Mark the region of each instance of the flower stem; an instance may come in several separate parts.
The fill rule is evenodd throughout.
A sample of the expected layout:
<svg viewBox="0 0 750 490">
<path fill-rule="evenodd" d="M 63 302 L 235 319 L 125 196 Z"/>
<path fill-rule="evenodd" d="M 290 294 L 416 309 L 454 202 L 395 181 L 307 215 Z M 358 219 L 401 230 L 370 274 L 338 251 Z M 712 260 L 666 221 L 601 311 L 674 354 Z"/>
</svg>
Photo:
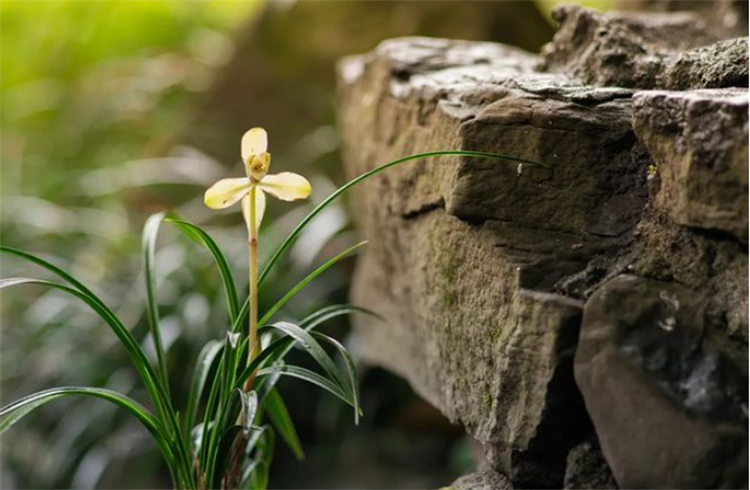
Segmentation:
<svg viewBox="0 0 750 490">
<path fill-rule="evenodd" d="M 256 194 L 257 190 L 254 185 L 250 190 L 249 195 L 249 239 L 248 243 L 249 259 L 249 300 L 250 306 L 248 340 L 249 338 L 247 363 L 249 365 L 252 361 L 260 352 L 260 342 L 258 336 L 258 228 L 256 225 Z M 244 386 L 244 392 L 250 392 L 254 383 L 255 373 L 248 378 Z"/>
</svg>

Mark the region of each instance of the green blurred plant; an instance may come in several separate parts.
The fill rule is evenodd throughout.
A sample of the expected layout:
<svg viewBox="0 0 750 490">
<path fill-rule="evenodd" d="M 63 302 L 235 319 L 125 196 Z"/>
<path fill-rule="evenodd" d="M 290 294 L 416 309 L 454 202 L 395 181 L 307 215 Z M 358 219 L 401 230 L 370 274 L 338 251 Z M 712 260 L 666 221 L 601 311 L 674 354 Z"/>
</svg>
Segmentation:
<svg viewBox="0 0 750 490">
<path fill-rule="evenodd" d="M 0 245 L 0 252 L 26 260 L 55 274 L 63 282 L 26 278 L 0 279 L 0 289 L 25 284 L 42 285 L 70 294 L 88 305 L 113 331 L 127 352 L 149 395 L 153 410 L 117 391 L 98 387 L 57 387 L 32 394 L 0 409 L 0 434 L 33 410 L 53 400 L 78 395 L 103 399 L 126 410 L 153 436 L 167 464 L 175 488 L 267 488 L 276 431 L 298 458 L 304 456 L 293 422 L 276 384 L 282 375 L 305 380 L 331 393 L 354 409 L 355 424 L 362 413 L 359 405 L 356 369 L 350 354 L 339 341 L 314 330 L 329 319 L 355 312 L 378 316 L 373 312 L 348 304 L 326 306 L 312 313 L 298 323 L 273 321 L 274 315 L 318 276 L 359 249 L 365 242 L 354 245 L 329 260 L 309 274 L 257 319 L 258 290 L 280 259 L 314 219 L 344 193 L 375 174 L 405 162 L 432 157 L 455 156 L 491 158 L 531 165 L 541 164 L 499 154 L 474 151 L 441 151 L 416 154 L 393 161 L 364 173 L 336 190 L 301 220 L 270 257 L 262 272 L 257 275 L 257 232 L 260 212 L 255 199 L 265 191 L 284 199 L 297 199 L 309 196 L 310 186 L 304 178 L 290 172 L 266 177 L 270 156 L 266 152 L 265 135 L 251 129 L 242 145 L 242 156 L 247 168 L 248 178 L 222 180 L 206 192 L 206 203 L 212 207 L 224 207 L 242 199 L 250 238 L 250 294 L 241 307 L 235 281 L 227 258 L 212 237 L 200 227 L 172 213 L 159 213 L 151 216 L 145 223 L 142 242 L 148 323 L 156 352 L 156 361 L 152 362 L 144 349 L 118 315 L 98 296 L 78 279 L 49 261 L 15 248 Z M 223 340 L 210 340 L 198 355 L 186 405 L 180 412 L 171 394 L 156 294 L 155 259 L 158 233 L 162 222 L 171 224 L 210 251 L 221 276 L 230 323 Z M 322 374 L 284 361 L 292 347 L 299 347 L 308 353 L 322 369 Z M 343 361 L 343 367 L 336 364 L 323 345 L 330 345 Z M 249 319 L 250 328 L 244 332 L 242 327 Z M 198 416 L 201 405 L 203 409 L 202 422 Z"/>
</svg>

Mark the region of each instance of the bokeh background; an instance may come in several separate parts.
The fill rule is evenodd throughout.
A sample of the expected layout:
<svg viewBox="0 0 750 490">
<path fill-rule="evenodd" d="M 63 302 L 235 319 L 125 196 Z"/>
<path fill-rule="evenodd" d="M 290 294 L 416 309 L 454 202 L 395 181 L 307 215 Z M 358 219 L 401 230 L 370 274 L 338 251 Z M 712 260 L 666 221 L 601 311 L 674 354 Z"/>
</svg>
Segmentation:
<svg viewBox="0 0 750 490">
<path fill-rule="evenodd" d="M 4 1 L 0 4 L 0 127 L 1 131 L 0 232 L 2 243 L 45 256 L 81 278 L 106 300 L 147 347 L 150 342 L 145 324 L 139 231 L 149 213 L 170 209 L 205 227 L 227 252 L 240 278 L 246 266 L 244 228 L 238 212 L 216 213 L 202 207 L 202 191 L 219 178 L 240 173 L 239 138 L 246 129 L 259 125 L 268 129 L 275 167 L 297 171 L 311 178 L 314 190 L 312 201 L 303 205 L 273 202 L 264 225 L 261 254 L 272 249 L 308 210 L 342 183 L 335 118 L 335 61 L 345 55 L 366 52 L 388 37 L 419 35 L 506 42 L 536 52 L 555 32 L 548 13 L 555 2 L 456 2 L 348 2 Z M 470 440 L 419 398 L 406 383 L 379 369 L 362 369 L 364 420 L 354 428 L 349 412 L 336 401 L 300 382 L 284 381 L 281 386 L 305 446 L 307 459 L 300 463 L 279 444 L 271 481 L 272 488 L 433 488 L 448 484 L 477 465 Z M 2 437 L 1 488 L 168 488 L 170 479 L 148 434 L 126 416 L 104 403 L 88 399 L 56 402 L 34 413 Z M 83 307 L 59 293 L 32 287 L 3 291 L 1 308 L 0 389 L 3 404 L 36 390 L 59 385 L 106 386 L 146 400 L 133 368 L 111 332 Z M 157 255 L 160 304 L 173 389 L 179 399 L 184 396 L 197 353 L 206 340 L 223 337 L 227 318 L 210 256 L 165 226 Z M 262 293 L 267 301 L 277 297 L 313 267 L 355 241 L 344 201 L 318 219 Z M 352 261 L 331 271 L 306 290 L 284 314 L 297 318 L 326 302 L 345 302 Z M 1 276 L 45 277 L 43 272 L 4 257 Z M 345 320 L 327 327 L 337 337 L 346 338 L 348 326 Z M 611 8 L 610 2 L 584 2 L 598 9 Z"/>
</svg>

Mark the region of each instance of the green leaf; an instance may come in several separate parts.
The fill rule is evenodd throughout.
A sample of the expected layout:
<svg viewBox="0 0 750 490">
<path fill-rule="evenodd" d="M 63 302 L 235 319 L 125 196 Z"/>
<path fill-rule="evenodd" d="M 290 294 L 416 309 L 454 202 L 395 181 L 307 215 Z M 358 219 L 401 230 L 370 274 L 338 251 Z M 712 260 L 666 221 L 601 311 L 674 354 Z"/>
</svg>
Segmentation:
<svg viewBox="0 0 750 490">
<path fill-rule="evenodd" d="M 220 360 L 219 370 L 213 379 L 204 415 L 203 425 L 210 428 L 204 431 L 201 446 L 201 452 L 199 458 L 200 466 L 205 469 L 207 476 L 210 472 L 212 460 L 218 440 L 227 425 L 222 425 L 226 408 L 232 397 L 232 387 L 227 385 L 227 380 L 234 371 L 235 354 L 239 341 L 239 335 L 228 332 L 225 337 Z M 216 420 L 220 421 L 215 426 L 211 423 Z"/>
<path fill-rule="evenodd" d="M 265 364 L 269 365 L 284 358 L 295 344 L 297 339 L 287 337 L 283 337 L 274 341 L 262 351 L 258 358 L 249 366 L 244 369 L 240 375 L 238 375 L 235 387 L 241 387 L 250 374 Z M 301 325 L 305 324 L 305 330 L 310 331 L 329 319 L 338 316 L 352 312 L 359 312 L 372 315 L 380 319 L 383 318 L 369 310 L 352 305 L 344 304 L 342 305 L 334 305 L 320 309 L 303 320 Z M 275 379 L 269 383 L 269 378 L 265 378 L 260 385 L 256 388 L 259 394 L 259 399 L 263 399 L 268 390 L 274 386 L 276 380 L 280 374 L 277 374 Z M 264 326 L 259 329 L 261 334 L 265 331 L 270 330 L 271 326 Z"/>
<path fill-rule="evenodd" d="M 349 304 L 341 304 L 339 305 L 332 305 L 321 309 L 309 315 L 300 322 L 300 326 L 307 331 L 311 331 L 330 319 L 343 315 L 356 312 L 370 315 L 380 320 L 384 320 L 384 318 L 370 310 Z M 284 359 L 288 353 L 294 346 L 294 342 L 288 342 L 285 348 L 273 354 L 268 360 L 267 364 L 271 364 L 276 361 Z M 263 384 L 264 390 L 268 382 L 267 378 Z M 267 328 L 263 326 L 261 330 Z M 275 385 L 275 380 L 271 385 Z"/>
<path fill-rule="evenodd" d="M 273 430 L 271 426 L 267 424 L 262 426 L 258 426 L 254 425 L 249 429 L 248 435 L 248 439 L 245 452 L 246 456 L 249 457 L 253 450 L 264 435 L 265 432 L 270 431 L 272 432 Z"/>
<path fill-rule="evenodd" d="M 264 400 L 263 405 L 265 412 L 281 436 L 298 460 L 304 459 L 304 453 L 299 438 L 288 410 L 281 396 L 275 388 L 269 390 Z"/>
<path fill-rule="evenodd" d="M 169 383 L 164 350 L 159 324 L 158 301 L 156 297 L 155 263 L 155 251 L 159 228 L 165 216 L 165 213 L 158 213 L 150 216 L 147 220 L 143 230 L 142 241 L 144 274 L 146 289 L 147 318 L 157 357 L 157 363 L 162 383 L 167 394 L 169 394 Z"/>
<path fill-rule="evenodd" d="M 341 376 L 338 369 L 333 361 L 318 342 L 310 333 L 296 325 L 286 322 L 279 322 L 266 326 L 275 329 L 295 339 L 303 349 L 309 353 L 323 369 L 329 378 L 341 387 L 347 394 L 351 394 L 351 389 L 345 382 Z"/>
<path fill-rule="evenodd" d="M 275 355 L 281 352 L 294 342 L 294 339 L 288 338 L 284 338 L 276 340 L 260 352 L 261 353 L 251 361 L 237 377 L 234 387 L 237 388 L 241 388 L 247 379 L 265 363 L 273 359 Z"/>
<path fill-rule="evenodd" d="M 226 432 L 234 426 L 242 429 L 242 426 L 236 425 L 239 416 L 243 405 L 243 392 L 239 389 L 233 390 L 226 403 L 222 406 L 219 415 L 218 413 L 219 421 L 210 433 L 208 444 L 207 462 L 205 466 L 206 481 L 215 483 L 217 478 L 221 479 L 221 466 L 226 462 L 221 459 L 221 446 L 226 436 Z M 218 488 L 216 484 L 211 488 Z"/>
<path fill-rule="evenodd" d="M 166 222 L 174 225 L 189 237 L 197 241 L 206 247 L 212 254 L 221 275 L 225 291 L 230 321 L 233 325 L 239 313 L 239 303 L 236 285 L 229 263 L 225 255 L 210 235 L 198 226 L 187 221 L 183 220 L 175 215 L 170 215 L 165 220 Z"/>
<path fill-rule="evenodd" d="M 243 416 L 245 420 L 245 429 L 249 432 L 251 431 L 256 417 L 258 415 L 259 403 L 258 397 L 256 391 L 252 391 L 248 393 L 241 392 L 242 396 L 243 409 Z"/>
<path fill-rule="evenodd" d="M 258 377 L 273 375 L 277 373 L 306 381 L 316 385 L 331 393 L 353 407 L 356 406 L 350 394 L 343 390 L 340 385 L 336 384 L 323 376 L 319 374 L 301 367 L 282 364 L 275 364 L 275 365 L 260 369 L 257 374 Z"/>
<path fill-rule="evenodd" d="M 338 305 L 331 305 L 320 309 L 304 318 L 298 325 L 308 331 L 313 329 L 325 322 L 335 317 L 351 313 L 362 313 L 373 317 L 384 322 L 386 319 L 377 313 L 365 308 L 349 304 L 340 304 Z"/>
<path fill-rule="evenodd" d="M 179 481 L 190 482 L 192 478 L 190 471 L 191 463 L 187 447 L 181 433 L 177 416 L 172 407 L 170 399 L 139 343 L 132 334 L 103 302 L 81 283 L 57 267 L 42 259 L 18 250 L 0 246 L 0 252 L 12 254 L 24 258 L 49 270 L 72 284 L 73 288 L 53 281 L 25 278 L 0 279 L 0 289 L 17 285 L 32 284 L 41 285 L 54 288 L 72 295 L 84 302 L 98 314 L 113 331 L 126 349 L 147 390 L 153 401 L 160 419 L 172 437 L 176 439 L 175 453 L 180 464 L 173 468 L 170 461 L 170 469 Z"/>
<path fill-rule="evenodd" d="M 238 349 L 241 337 L 241 333 L 235 333 L 227 332 L 225 339 L 221 369 L 221 378 L 222 388 L 220 394 L 220 400 L 222 404 L 227 400 L 234 390 L 234 383 L 236 375 L 238 359 Z"/>
<path fill-rule="evenodd" d="M 0 435 L 30 412 L 54 400 L 75 395 L 89 396 L 105 400 L 126 410 L 138 420 L 154 437 L 171 470 L 175 467 L 175 454 L 168 434 L 158 420 L 144 407 L 127 396 L 111 390 L 101 388 L 68 386 L 49 389 L 26 396 L 0 409 Z"/>
<path fill-rule="evenodd" d="M 346 258 L 368 242 L 364 241 L 352 246 L 332 258 L 316 269 L 301 281 L 278 301 L 271 309 L 269 309 L 259 321 L 260 326 L 266 324 L 275 313 L 277 312 L 289 301 L 306 286 L 317 277 L 337 263 Z"/>
<path fill-rule="evenodd" d="M 166 396 L 151 365 L 139 343 L 132 334 L 103 303 L 78 281 L 69 281 L 77 287 L 73 288 L 51 281 L 29 278 L 9 278 L 0 280 L 0 289 L 13 286 L 30 284 L 50 287 L 68 293 L 84 302 L 100 316 L 113 331 L 125 347 L 144 382 L 156 405 L 164 409 Z M 44 262 L 49 265 L 53 268 L 45 267 L 55 272 L 56 267 Z M 63 272 L 60 276 L 64 278 L 69 275 Z M 0 251 L 7 251 L 7 249 L 0 247 Z"/>
<path fill-rule="evenodd" d="M 333 338 L 317 332 L 311 332 L 311 334 L 314 338 L 325 341 L 335 347 L 341 355 L 349 377 L 349 384 L 354 402 L 355 424 L 358 424 L 361 413 L 361 409 L 359 403 L 358 380 L 356 368 L 354 361 L 348 351 L 340 342 Z"/>
<path fill-rule="evenodd" d="M 217 357 L 222 348 L 222 342 L 214 340 L 207 343 L 199 354 L 198 359 L 192 379 L 184 421 L 184 429 L 189 432 L 195 423 L 195 418 L 197 410 L 200 404 L 208 377 L 212 367 L 217 360 Z"/>
</svg>

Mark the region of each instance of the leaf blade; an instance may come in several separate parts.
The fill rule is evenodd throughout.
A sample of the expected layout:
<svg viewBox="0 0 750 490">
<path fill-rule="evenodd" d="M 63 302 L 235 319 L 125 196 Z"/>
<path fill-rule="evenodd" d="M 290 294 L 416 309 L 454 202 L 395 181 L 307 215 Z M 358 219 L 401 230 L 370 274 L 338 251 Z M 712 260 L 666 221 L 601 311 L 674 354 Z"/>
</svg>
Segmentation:
<svg viewBox="0 0 750 490">
<path fill-rule="evenodd" d="M 158 371 L 165 390 L 169 395 L 169 382 L 166 364 L 165 353 L 159 323 L 158 301 L 156 295 L 157 288 L 155 274 L 155 255 L 156 243 L 160 226 L 166 214 L 162 212 L 150 215 L 143 228 L 142 239 L 142 246 L 147 318 L 156 353 Z"/>
<path fill-rule="evenodd" d="M 304 460 L 304 452 L 295 427 L 283 399 L 276 388 L 269 390 L 263 402 L 264 409 L 272 423 L 282 438 L 298 460 Z"/>
<path fill-rule="evenodd" d="M 229 315 L 230 319 L 230 323 L 234 323 L 239 313 L 239 303 L 236 285 L 228 260 L 223 252 L 215 241 L 205 230 L 194 224 L 182 219 L 175 215 L 168 215 L 165 219 L 166 222 L 175 226 L 181 231 L 189 236 L 196 238 L 207 248 L 212 255 L 220 273 L 224 287 Z"/>
</svg>

